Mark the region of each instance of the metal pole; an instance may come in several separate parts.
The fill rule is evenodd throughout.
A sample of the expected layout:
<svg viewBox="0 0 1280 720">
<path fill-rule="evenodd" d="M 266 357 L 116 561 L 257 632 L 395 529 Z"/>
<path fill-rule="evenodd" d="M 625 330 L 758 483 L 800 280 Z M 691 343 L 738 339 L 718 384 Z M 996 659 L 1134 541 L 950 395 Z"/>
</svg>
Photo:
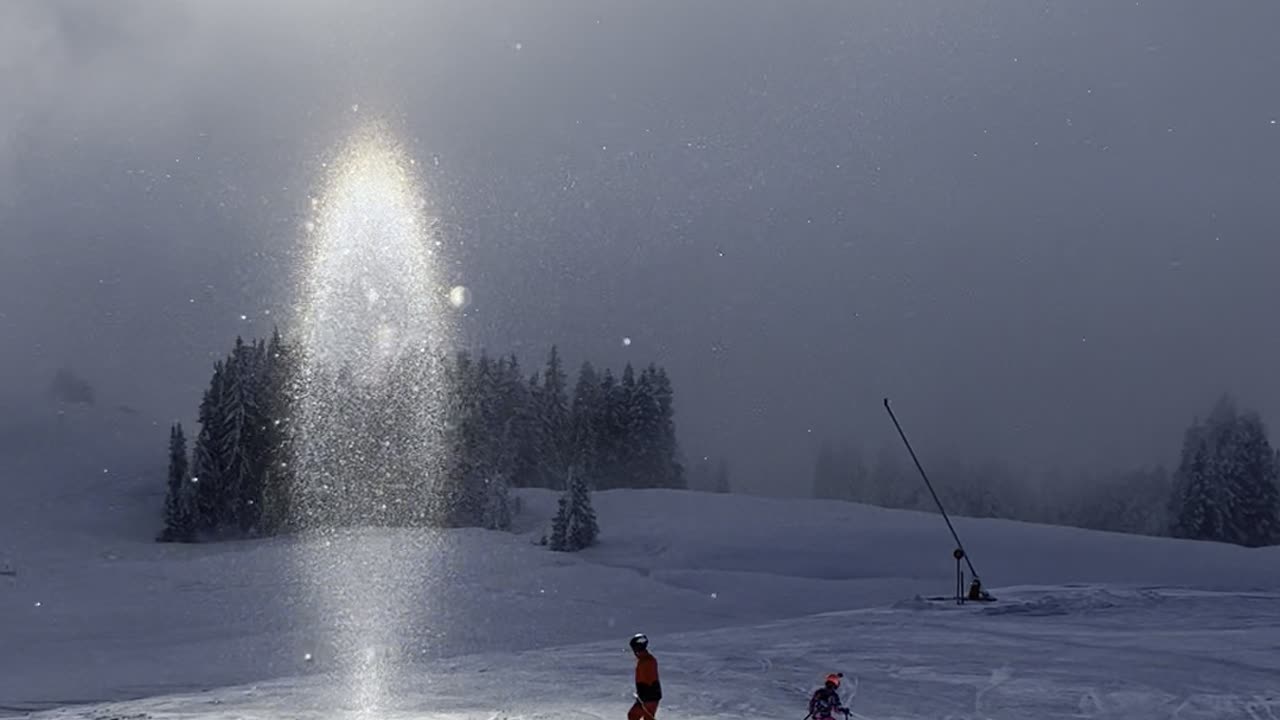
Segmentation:
<svg viewBox="0 0 1280 720">
<path fill-rule="evenodd" d="M 891 407 L 889 399 L 885 397 L 884 406 L 891 418 L 910 454 L 916 467 L 924 481 L 947 525 L 956 543 L 957 548 L 963 552 L 964 559 L 969 568 L 971 575 L 975 578 L 979 577 L 970 560 L 968 553 L 964 549 L 960 540 L 927 475 L 913 449 Z"/>
</svg>

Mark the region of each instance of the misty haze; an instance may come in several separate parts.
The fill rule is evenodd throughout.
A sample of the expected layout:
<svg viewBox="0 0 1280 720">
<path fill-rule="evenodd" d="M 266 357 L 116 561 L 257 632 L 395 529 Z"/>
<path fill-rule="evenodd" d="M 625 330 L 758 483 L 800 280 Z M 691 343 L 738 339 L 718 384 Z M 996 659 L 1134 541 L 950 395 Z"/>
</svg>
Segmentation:
<svg viewBox="0 0 1280 720">
<path fill-rule="evenodd" d="M 1280 4 L 1185 1 L 521 2 L 4 0 L 0 19 L 0 716 L 208 718 L 201 692 L 240 717 L 726 718 L 746 715 L 866 718 L 1269 717 L 1280 712 L 1280 572 L 1280 334 L 1274 332 L 1280 262 Z"/>
</svg>

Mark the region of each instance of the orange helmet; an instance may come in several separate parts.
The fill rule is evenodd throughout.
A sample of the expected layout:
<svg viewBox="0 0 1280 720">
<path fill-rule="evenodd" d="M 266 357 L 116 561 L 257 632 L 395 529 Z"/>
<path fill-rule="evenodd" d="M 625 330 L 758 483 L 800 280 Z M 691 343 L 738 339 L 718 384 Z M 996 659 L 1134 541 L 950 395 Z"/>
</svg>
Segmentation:
<svg viewBox="0 0 1280 720">
<path fill-rule="evenodd" d="M 826 684 L 834 688 L 839 688 L 843 675 L 842 671 L 837 673 L 832 673 L 827 675 L 825 680 Z"/>
</svg>

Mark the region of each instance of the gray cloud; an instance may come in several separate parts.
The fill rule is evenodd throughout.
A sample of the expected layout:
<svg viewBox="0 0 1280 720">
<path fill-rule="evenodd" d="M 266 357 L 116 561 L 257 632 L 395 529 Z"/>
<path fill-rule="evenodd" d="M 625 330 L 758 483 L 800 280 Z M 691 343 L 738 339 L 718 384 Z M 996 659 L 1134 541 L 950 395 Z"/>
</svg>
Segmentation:
<svg viewBox="0 0 1280 720">
<path fill-rule="evenodd" d="M 677 382 L 686 448 L 691 455 L 730 453 L 751 488 L 784 491 L 807 487 L 810 455 L 819 438 L 841 433 L 872 446 L 889 438 L 878 400 L 892 394 L 924 446 L 1045 464 L 1168 461 L 1189 418 L 1228 388 L 1272 418 L 1280 411 L 1270 310 L 1276 302 L 1278 106 L 1269 90 L 1280 53 L 1270 36 L 1280 11 L 1269 5 L 1068 3 L 553 3 L 321 3 L 277 2 L 0 3 L 0 209 L 1 384 L 16 392 L 70 366 L 110 397 L 164 417 L 190 414 L 212 358 L 236 332 L 263 333 L 287 311 L 307 200 L 335 143 L 370 114 L 388 118 L 426 168 L 450 243 L 452 279 L 472 288 L 476 304 L 462 325 L 477 345 L 520 350 L 529 363 L 554 339 L 576 360 L 664 362 Z"/>
</svg>

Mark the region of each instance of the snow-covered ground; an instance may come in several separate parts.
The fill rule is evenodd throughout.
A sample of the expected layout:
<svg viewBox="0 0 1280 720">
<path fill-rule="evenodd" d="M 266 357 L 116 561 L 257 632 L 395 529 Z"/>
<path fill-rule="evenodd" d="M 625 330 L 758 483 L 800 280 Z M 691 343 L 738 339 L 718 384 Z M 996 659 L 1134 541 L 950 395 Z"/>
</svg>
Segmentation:
<svg viewBox="0 0 1280 720">
<path fill-rule="evenodd" d="M 516 533 L 373 531 L 335 537 L 181 546 L 155 544 L 145 520 L 159 501 L 159 480 L 128 476 L 107 481 L 83 468 L 53 474 L 41 494 L 10 472 L 0 484 L 0 548 L 17 574 L 0 576 L 0 709 L 89 718 L 235 717 L 618 718 L 626 712 L 632 663 L 624 642 L 636 630 L 651 634 L 668 693 L 660 718 L 804 717 L 807 694 L 824 673 L 841 669 L 858 682 L 854 711 L 869 718 L 1277 718 L 1280 710 L 1280 548 L 1258 550 L 993 521 L 956 519 L 957 528 L 999 603 L 959 606 L 916 599 L 949 592 L 954 580 L 950 538 L 939 517 L 846 504 L 667 491 L 614 491 L 595 496 L 604 534 L 600 546 L 576 555 L 553 554 L 538 545 L 556 500 L 550 493 L 524 492 Z M 368 651 L 379 671 L 354 678 L 349 669 Z"/>
</svg>

